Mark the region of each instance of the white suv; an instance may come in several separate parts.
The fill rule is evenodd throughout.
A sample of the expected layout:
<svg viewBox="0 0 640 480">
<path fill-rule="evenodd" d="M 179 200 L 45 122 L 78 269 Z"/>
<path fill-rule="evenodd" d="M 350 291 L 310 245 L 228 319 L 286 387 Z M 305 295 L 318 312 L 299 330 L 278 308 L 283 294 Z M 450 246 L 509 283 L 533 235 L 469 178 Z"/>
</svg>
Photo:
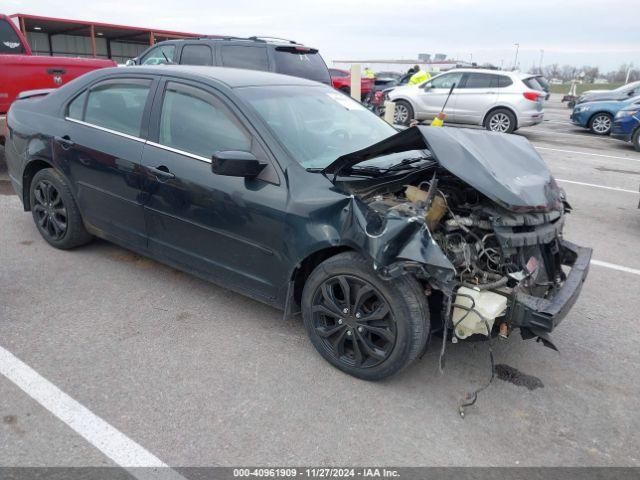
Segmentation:
<svg viewBox="0 0 640 480">
<path fill-rule="evenodd" d="M 480 125 L 492 131 L 510 133 L 521 127 L 534 125 L 543 122 L 543 103 L 546 94 L 533 75 L 505 71 L 474 69 L 455 69 L 438 75 L 420 85 L 397 87 L 389 93 L 389 100 L 396 102 L 395 122 L 407 126 L 412 119 L 423 120 L 431 120 L 441 111 L 451 87 L 455 85 L 445 109 L 446 122 L 454 123 Z"/>
</svg>

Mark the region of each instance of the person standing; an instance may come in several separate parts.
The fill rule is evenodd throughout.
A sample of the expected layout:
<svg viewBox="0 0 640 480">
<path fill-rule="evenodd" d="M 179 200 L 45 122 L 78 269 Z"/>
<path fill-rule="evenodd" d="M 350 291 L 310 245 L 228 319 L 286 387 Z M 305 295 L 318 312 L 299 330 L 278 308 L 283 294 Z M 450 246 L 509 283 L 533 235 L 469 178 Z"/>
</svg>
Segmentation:
<svg viewBox="0 0 640 480">
<path fill-rule="evenodd" d="M 427 81 L 431 78 L 431 75 L 427 72 L 421 69 L 419 65 L 414 66 L 415 73 L 411 77 L 407 85 L 417 85 L 423 83 Z"/>
<path fill-rule="evenodd" d="M 363 73 L 363 77 L 372 79 L 375 78 L 375 73 L 367 66 L 365 66 Z"/>
</svg>

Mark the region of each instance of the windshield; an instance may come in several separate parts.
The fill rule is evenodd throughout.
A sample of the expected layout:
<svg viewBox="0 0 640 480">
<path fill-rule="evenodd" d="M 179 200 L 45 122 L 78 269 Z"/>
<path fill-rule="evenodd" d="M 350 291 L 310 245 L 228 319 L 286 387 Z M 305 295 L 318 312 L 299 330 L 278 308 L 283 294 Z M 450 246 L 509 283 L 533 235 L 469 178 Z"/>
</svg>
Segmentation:
<svg viewBox="0 0 640 480">
<path fill-rule="evenodd" d="M 279 139 L 299 163 L 306 168 L 324 168 L 341 156 L 364 148 L 381 141 L 397 133 L 393 127 L 347 96 L 331 88 L 322 86 L 272 86 L 270 87 L 246 87 L 237 89 L 238 94 L 253 106 Z M 387 155 L 360 164 L 360 166 L 386 166 L 408 157 L 425 156 L 418 152 L 404 152 L 400 154 Z"/>
<path fill-rule="evenodd" d="M 18 36 L 10 24 L 4 20 L 0 20 L 0 54 L 24 54 L 24 49 Z"/>
<path fill-rule="evenodd" d="M 316 50 L 300 51 L 293 47 L 277 47 L 274 52 L 277 73 L 305 78 L 327 84 L 331 83 L 329 72 L 325 63 L 321 56 Z"/>
</svg>

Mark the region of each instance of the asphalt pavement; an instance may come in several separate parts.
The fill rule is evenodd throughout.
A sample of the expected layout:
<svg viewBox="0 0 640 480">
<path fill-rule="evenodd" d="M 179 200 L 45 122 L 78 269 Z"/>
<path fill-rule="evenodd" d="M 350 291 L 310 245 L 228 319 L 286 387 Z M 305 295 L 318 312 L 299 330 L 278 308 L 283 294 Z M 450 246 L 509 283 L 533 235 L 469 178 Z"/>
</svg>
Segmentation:
<svg viewBox="0 0 640 480">
<path fill-rule="evenodd" d="M 569 111 L 553 99 L 547 106 L 544 124 L 517 132 L 531 140 L 567 192 L 572 208 L 564 236 L 577 244 L 593 246 L 595 260 L 579 301 L 553 334 L 559 353 L 515 335 L 495 345 L 496 363 L 519 370 L 514 382 L 496 379 L 462 420 L 456 409 L 461 396 L 484 383 L 490 371 L 485 343 L 459 343 L 448 347 L 444 375 L 438 374 L 438 345 L 434 344 L 423 359 L 390 380 L 374 383 L 354 379 L 329 366 L 312 348 L 299 318 L 283 320 L 279 311 L 100 240 L 74 251 L 57 251 L 46 244 L 8 186 L 6 174 L 0 173 L 0 348 L 10 354 L 87 410 L 84 425 L 59 420 L 48 401 L 37 401 L 5 376 L 0 375 L 0 466 L 73 466 L 114 465 L 114 455 L 85 431 L 100 420 L 166 464 L 173 466 L 299 465 L 510 466 L 640 466 L 639 369 L 640 253 L 640 155 L 628 144 L 592 135 L 568 122 Z"/>
</svg>

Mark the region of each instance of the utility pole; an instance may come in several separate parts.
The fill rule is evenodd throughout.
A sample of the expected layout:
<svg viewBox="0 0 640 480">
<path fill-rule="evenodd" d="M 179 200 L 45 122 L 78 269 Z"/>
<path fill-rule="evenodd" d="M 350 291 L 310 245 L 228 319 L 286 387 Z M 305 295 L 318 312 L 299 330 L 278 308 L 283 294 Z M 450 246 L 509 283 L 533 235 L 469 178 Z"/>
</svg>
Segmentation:
<svg viewBox="0 0 640 480">
<path fill-rule="evenodd" d="M 514 61 L 513 69 L 514 71 L 517 69 L 517 65 L 519 46 L 520 46 L 519 43 L 514 43 L 514 46 L 516 46 L 515 58 Z"/>
<path fill-rule="evenodd" d="M 544 51 L 542 48 L 540 51 L 540 71 L 541 75 L 543 73 L 542 69 L 543 67 L 543 63 Z"/>
</svg>

